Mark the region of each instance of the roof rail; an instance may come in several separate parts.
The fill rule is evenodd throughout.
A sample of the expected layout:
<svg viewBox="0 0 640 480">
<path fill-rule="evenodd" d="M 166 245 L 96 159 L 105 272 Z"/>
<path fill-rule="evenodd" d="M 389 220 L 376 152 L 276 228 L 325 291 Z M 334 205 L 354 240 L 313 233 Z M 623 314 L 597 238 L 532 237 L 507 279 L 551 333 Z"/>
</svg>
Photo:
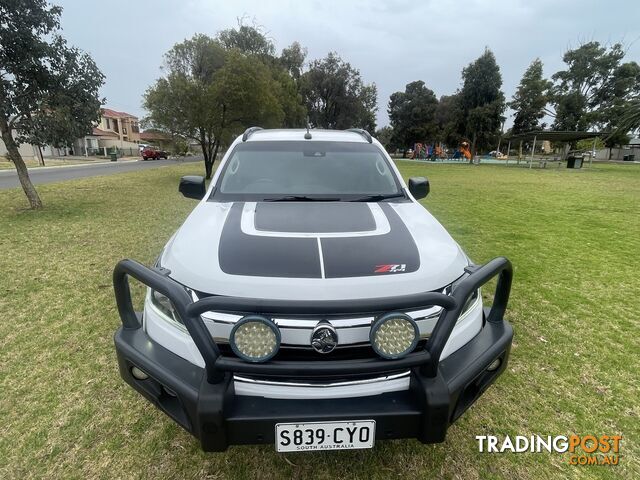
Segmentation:
<svg viewBox="0 0 640 480">
<path fill-rule="evenodd" d="M 368 143 L 372 143 L 372 137 L 369 132 L 363 129 L 355 128 L 349 128 L 351 129 L 347 129 L 347 131 L 353 132 L 358 134 L 362 136 Z"/>
<path fill-rule="evenodd" d="M 254 126 L 255 127 L 250 127 L 246 129 L 242 137 L 242 141 L 245 142 L 246 142 L 249 137 L 255 132 L 259 130 L 263 130 L 263 128 L 262 127 Z"/>
</svg>

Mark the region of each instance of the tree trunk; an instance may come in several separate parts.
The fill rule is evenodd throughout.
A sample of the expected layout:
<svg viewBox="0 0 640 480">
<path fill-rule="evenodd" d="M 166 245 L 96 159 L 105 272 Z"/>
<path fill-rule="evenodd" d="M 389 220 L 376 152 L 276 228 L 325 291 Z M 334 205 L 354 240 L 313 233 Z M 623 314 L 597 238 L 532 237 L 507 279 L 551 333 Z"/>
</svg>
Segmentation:
<svg viewBox="0 0 640 480">
<path fill-rule="evenodd" d="M 217 140 L 211 143 L 208 139 L 202 147 L 204 157 L 205 167 L 205 177 L 207 180 L 211 179 L 213 171 L 213 166 L 216 158 L 218 141 Z"/>
<path fill-rule="evenodd" d="M 215 139 L 213 145 L 212 151 L 210 155 L 211 159 L 211 171 L 213 168 L 213 166 L 216 159 L 221 141 L 221 138 L 225 128 L 226 128 L 226 104 L 222 104 L 222 109 L 221 120 L 219 133 L 214 136 Z M 213 132 L 210 132 L 210 137 L 214 135 Z M 207 179 L 211 178 L 209 176 Z"/>
<path fill-rule="evenodd" d="M 471 164 L 475 163 L 474 162 L 475 157 L 476 139 L 476 133 L 474 132 L 471 146 L 471 150 L 470 152 L 471 156 L 469 162 Z"/>
<path fill-rule="evenodd" d="M 17 145 L 12 135 L 11 129 L 6 118 L 0 115 L 0 134 L 7 150 L 7 156 L 15 165 L 19 180 L 24 191 L 28 199 L 32 209 L 38 209 L 42 208 L 42 202 L 38 194 L 29 177 L 28 170 L 22 158 Z"/>
<path fill-rule="evenodd" d="M 520 161 L 522 157 L 522 147 L 523 143 L 521 140 L 519 144 L 518 159 L 517 163 L 519 166 Z"/>
<path fill-rule="evenodd" d="M 204 159 L 205 169 L 205 177 L 207 180 L 211 178 L 212 168 L 212 164 L 210 152 L 210 142 L 206 137 L 204 129 L 200 127 L 199 132 L 199 141 L 203 155 Z"/>
<path fill-rule="evenodd" d="M 212 172 L 213 163 L 210 156 L 209 149 L 207 145 L 203 145 L 202 148 L 204 157 L 205 169 L 205 177 L 208 181 L 211 178 Z"/>
<path fill-rule="evenodd" d="M 218 140 L 217 139 L 214 143 L 214 148 L 212 156 L 212 167 L 217 157 L 218 152 L 220 144 L 220 141 Z"/>
<path fill-rule="evenodd" d="M 40 145 L 37 146 L 37 151 L 38 161 L 41 166 L 45 166 L 44 158 L 42 152 Z"/>
</svg>

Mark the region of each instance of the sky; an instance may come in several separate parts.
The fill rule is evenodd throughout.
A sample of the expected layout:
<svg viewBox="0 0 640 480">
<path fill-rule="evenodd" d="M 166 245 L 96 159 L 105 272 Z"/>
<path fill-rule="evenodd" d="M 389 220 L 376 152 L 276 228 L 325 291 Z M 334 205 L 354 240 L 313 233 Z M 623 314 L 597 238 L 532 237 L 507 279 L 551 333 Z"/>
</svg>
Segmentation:
<svg viewBox="0 0 640 480">
<path fill-rule="evenodd" d="M 162 74 L 163 54 L 175 44 L 200 32 L 213 36 L 220 30 L 238 26 L 239 19 L 250 25 L 260 25 L 275 44 L 277 52 L 297 40 L 308 49 L 307 61 L 324 57 L 330 51 L 336 52 L 358 70 L 366 83 L 375 82 L 378 88 L 378 128 L 388 124 L 387 107 L 389 96 L 414 80 L 422 80 L 439 96 L 453 93 L 461 86 L 461 69 L 483 53 L 485 46 L 493 51 L 501 70 L 505 95 L 511 98 L 525 69 L 537 56 L 544 62 L 544 75 L 549 76 L 563 68 L 562 55 L 568 49 L 587 41 L 598 41 L 606 44 L 620 42 L 627 47 L 627 60 L 640 61 L 640 2 L 636 0 L 474 0 L 432 0 L 344 1 L 324 0 L 273 1 L 239 0 L 232 1 L 200 0 L 110 0 L 106 2 L 88 2 L 84 0 L 49 0 L 63 7 L 62 22 L 63 34 L 71 44 L 91 54 L 107 79 L 102 91 L 108 107 L 143 117 L 142 95 Z"/>
</svg>

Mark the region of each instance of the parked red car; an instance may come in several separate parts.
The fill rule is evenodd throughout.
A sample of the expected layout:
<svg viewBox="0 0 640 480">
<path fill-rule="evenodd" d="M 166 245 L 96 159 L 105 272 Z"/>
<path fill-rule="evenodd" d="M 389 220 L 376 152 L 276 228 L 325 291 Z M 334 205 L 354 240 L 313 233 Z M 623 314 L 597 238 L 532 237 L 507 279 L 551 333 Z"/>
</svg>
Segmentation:
<svg viewBox="0 0 640 480">
<path fill-rule="evenodd" d="M 141 154 L 144 161 L 149 159 L 156 160 L 161 158 L 166 159 L 168 158 L 168 153 L 165 151 L 157 149 L 153 147 L 147 147 L 142 150 Z"/>
</svg>

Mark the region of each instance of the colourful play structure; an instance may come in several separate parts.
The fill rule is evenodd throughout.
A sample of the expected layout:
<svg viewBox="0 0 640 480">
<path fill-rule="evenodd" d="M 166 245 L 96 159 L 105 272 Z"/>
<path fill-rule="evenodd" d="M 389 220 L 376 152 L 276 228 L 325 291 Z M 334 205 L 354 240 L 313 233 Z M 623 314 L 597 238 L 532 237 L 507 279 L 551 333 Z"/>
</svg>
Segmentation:
<svg viewBox="0 0 640 480">
<path fill-rule="evenodd" d="M 445 152 L 440 144 L 431 145 L 420 143 L 416 143 L 414 146 L 413 153 L 410 158 L 419 159 L 427 159 L 446 158 Z"/>
<path fill-rule="evenodd" d="M 459 149 L 463 156 L 469 161 L 472 157 L 468 142 L 462 142 L 462 143 Z"/>
<path fill-rule="evenodd" d="M 423 143 L 416 143 L 410 156 L 413 159 L 428 159 L 432 160 L 443 159 L 459 159 L 466 158 L 468 161 L 472 157 L 469 145 L 465 140 L 458 148 L 453 151 L 444 148 L 439 142 L 432 145 Z"/>
</svg>

